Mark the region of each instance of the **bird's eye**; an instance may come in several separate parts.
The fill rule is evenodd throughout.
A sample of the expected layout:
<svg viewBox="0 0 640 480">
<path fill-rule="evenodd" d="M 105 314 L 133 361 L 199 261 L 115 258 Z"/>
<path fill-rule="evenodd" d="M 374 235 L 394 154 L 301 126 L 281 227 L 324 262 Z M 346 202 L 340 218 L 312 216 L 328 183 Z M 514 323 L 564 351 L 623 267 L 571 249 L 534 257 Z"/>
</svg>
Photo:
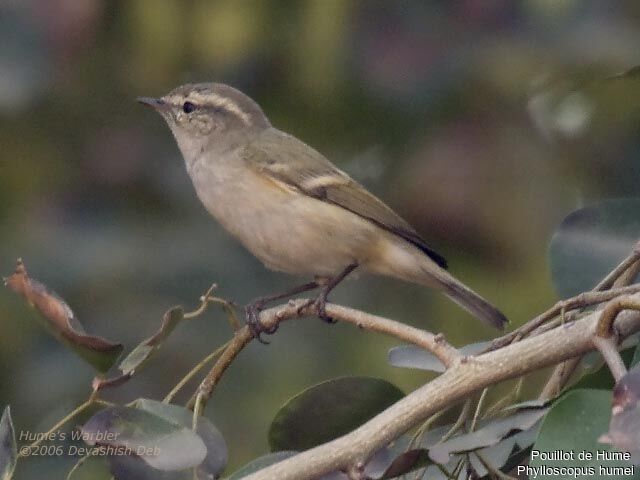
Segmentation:
<svg viewBox="0 0 640 480">
<path fill-rule="evenodd" d="M 188 101 L 187 101 L 183 104 L 182 108 L 184 112 L 188 114 L 192 112 L 196 109 L 196 105 Z"/>
</svg>

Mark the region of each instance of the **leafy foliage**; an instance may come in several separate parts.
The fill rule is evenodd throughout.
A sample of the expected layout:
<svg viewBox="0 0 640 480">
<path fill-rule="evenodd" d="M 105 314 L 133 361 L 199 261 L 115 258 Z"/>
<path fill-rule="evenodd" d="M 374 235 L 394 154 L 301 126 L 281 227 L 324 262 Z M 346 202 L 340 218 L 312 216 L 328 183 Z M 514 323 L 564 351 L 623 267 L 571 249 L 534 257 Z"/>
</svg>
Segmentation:
<svg viewBox="0 0 640 480">
<path fill-rule="evenodd" d="M 289 400 L 277 413 L 269 429 L 269 443 L 272 451 L 287 450 L 304 450 L 326 442 L 349 432 L 397 401 L 404 396 L 403 392 L 385 380 L 367 377 L 343 377 L 326 381 L 309 388 Z"/>
<path fill-rule="evenodd" d="M 594 478 L 610 478 L 610 475 L 600 475 L 600 466 L 611 467 L 631 466 L 625 461 L 607 461 L 597 455 L 604 455 L 612 449 L 599 442 L 600 435 L 606 431 L 610 415 L 611 393 L 603 390 L 582 389 L 569 392 L 554 404 L 544 420 L 538 437 L 533 447 L 530 466 L 534 468 L 582 468 L 593 472 L 590 476 Z M 549 470 L 540 474 L 536 478 L 549 479 L 558 478 L 558 471 Z M 541 455 L 545 453 L 552 454 L 562 452 L 561 458 L 546 458 Z"/>
<path fill-rule="evenodd" d="M 423 349 L 413 345 L 404 345 L 390 349 L 388 353 L 388 360 L 391 365 L 403 368 L 411 368 L 439 372 L 445 372 L 444 366 L 435 355 Z M 460 353 L 468 356 L 477 354 L 483 351 L 491 342 L 480 342 L 464 346 L 459 349 Z"/>
<path fill-rule="evenodd" d="M 429 451 L 430 458 L 438 463 L 445 464 L 449 462 L 452 453 L 459 453 L 476 450 L 498 444 L 504 438 L 512 431 L 525 431 L 530 429 L 548 412 L 547 408 L 539 409 L 527 409 L 516 413 L 512 415 L 489 422 L 475 431 L 463 435 L 459 435 L 449 440 L 439 443 L 432 447 Z"/>
<path fill-rule="evenodd" d="M 170 409 L 162 410 L 154 406 L 153 410 L 162 412 L 162 416 L 140 408 L 115 406 L 105 409 L 92 416 L 81 428 L 85 442 L 90 445 L 103 448 L 105 452 L 111 451 L 105 447 L 110 447 L 117 453 L 109 456 L 112 467 L 119 471 L 129 465 L 137 471 L 143 470 L 144 465 L 137 460 L 142 460 L 145 464 L 158 470 L 169 471 L 182 470 L 200 465 L 207 455 L 207 449 L 201 438 L 194 432 L 175 421 L 168 420 Z M 136 458 L 134 462 L 129 463 L 129 458 Z"/>
<path fill-rule="evenodd" d="M 550 259 L 553 281 L 560 298 L 567 298 L 590 290 L 632 250 L 634 245 L 640 238 L 640 199 L 630 198 L 603 201 L 574 211 L 564 219 L 552 237 L 550 248 Z"/>
</svg>

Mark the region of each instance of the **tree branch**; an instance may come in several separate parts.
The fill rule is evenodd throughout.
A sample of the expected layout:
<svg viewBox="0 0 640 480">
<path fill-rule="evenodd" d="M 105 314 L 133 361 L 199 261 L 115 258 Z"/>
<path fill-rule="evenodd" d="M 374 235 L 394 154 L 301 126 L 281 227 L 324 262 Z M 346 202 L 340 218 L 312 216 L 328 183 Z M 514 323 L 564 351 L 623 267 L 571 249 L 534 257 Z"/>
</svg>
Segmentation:
<svg viewBox="0 0 640 480">
<path fill-rule="evenodd" d="M 541 327 L 547 322 L 560 315 L 568 316 L 571 311 L 603 303 L 624 295 L 640 292 L 640 284 L 636 284 L 605 291 L 596 291 L 584 292 L 574 297 L 557 302 L 554 306 L 534 318 L 515 330 L 504 335 L 494 340 L 489 348 L 495 350 L 527 336 Z"/>
<path fill-rule="evenodd" d="M 613 377 L 616 382 L 627 373 L 626 367 L 617 349 L 618 345 L 615 336 L 604 338 L 596 335 L 593 340 L 594 346 L 598 349 L 605 361 Z"/>
<path fill-rule="evenodd" d="M 518 329 L 513 341 L 519 340 L 522 336 L 530 333 L 539 334 L 552 324 L 563 323 L 567 316 L 571 316 L 572 310 L 567 315 L 567 308 L 576 307 L 576 305 L 571 305 L 571 301 L 577 299 L 584 300 L 588 298 L 597 300 L 598 295 L 615 295 L 606 301 L 608 301 L 619 296 L 626 290 L 637 287 L 639 285 L 630 285 L 640 269 L 640 241 L 635 243 L 631 253 L 600 282 L 596 285 L 592 291 L 583 293 L 572 299 L 559 302 L 561 317 L 559 321 L 544 323 L 551 318 L 544 318 L 548 314 L 553 312 L 553 308 Z M 551 399 L 561 391 L 581 362 L 581 358 L 575 358 L 557 366 L 543 388 L 539 398 L 546 400 Z M 636 292 L 625 291 L 627 295 Z M 601 303 L 597 301 L 593 304 Z"/>
<path fill-rule="evenodd" d="M 437 411 L 465 398 L 470 394 L 490 385 L 574 358 L 594 349 L 593 339 L 596 335 L 598 321 L 602 314 L 601 310 L 592 313 L 577 321 L 493 351 L 455 363 L 444 373 L 429 383 L 410 394 L 354 431 L 342 437 L 304 452 L 247 476 L 245 480 L 291 480 L 315 478 L 336 470 L 347 470 L 360 462 L 365 462 L 375 452 Z M 640 330 L 640 313 L 636 311 L 624 311 L 616 317 L 615 327 L 621 339 Z M 640 302 L 640 293 L 628 298 Z"/>
<path fill-rule="evenodd" d="M 630 296 L 624 296 L 611 301 L 606 306 L 603 310 L 597 325 L 596 335 L 593 340 L 595 346 L 600 352 L 608 366 L 616 382 L 627 373 L 626 367 L 618 351 L 618 341 L 613 327 L 616 317 L 624 310 L 631 310 L 640 311 L 640 301 Z"/>
<path fill-rule="evenodd" d="M 550 400 L 558 396 L 563 387 L 566 385 L 578 366 L 580 365 L 582 358 L 579 356 L 564 362 L 556 366 L 556 367 L 542 389 L 538 398 L 545 401 Z"/>
<path fill-rule="evenodd" d="M 632 269 L 636 270 L 632 268 L 640 261 L 640 241 L 635 244 L 631 253 L 612 271 L 593 289 L 596 291 L 603 291 L 611 289 L 621 277 L 623 277 L 627 271 Z M 631 283 L 631 279 L 630 281 L 627 283 Z"/>
<path fill-rule="evenodd" d="M 357 310 L 333 304 L 326 304 L 326 313 L 335 320 L 353 324 L 360 328 L 395 337 L 402 341 L 424 348 L 432 353 L 448 368 L 457 363 L 462 357 L 460 353 L 445 340 L 442 334 L 435 335 L 425 330 L 420 329 L 389 319 Z M 220 357 L 207 376 L 200 385 L 196 394 L 189 402 L 188 407 L 193 408 L 197 397 L 199 401 L 206 402 L 223 375 L 235 358 L 253 338 L 251 330 L 246 326 L 237 331 Z M 260 321 L 266 330 L 276 329 L 282 321 L 309 316 L 316 316 L 318 312 L 315 306 L 306 299 L 290 300 L 287 304 L 268 309 L 261 312 Z"/>
</svg>

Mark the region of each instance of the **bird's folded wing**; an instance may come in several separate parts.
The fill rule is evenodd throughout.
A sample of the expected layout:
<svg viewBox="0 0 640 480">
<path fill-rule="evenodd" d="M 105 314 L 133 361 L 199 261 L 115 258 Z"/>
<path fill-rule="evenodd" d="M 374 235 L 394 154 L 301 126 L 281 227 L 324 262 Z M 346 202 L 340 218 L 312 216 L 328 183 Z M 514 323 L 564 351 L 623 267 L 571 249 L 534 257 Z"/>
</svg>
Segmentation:
<svg viewBox="0 0 640 480">
<path fill-rule="evenodd" d="M 446 260 L 428 246 L 409 224 L 390 208 L 326 159 L 323 155 L 294 137 L 273 129 L 260 137 L 260 141 L 248 145 L 243 152 L 243 158 L 249 168 L 267 176 L 289 188 L 293 188 L 310 197 L 335 205 L 351 212 L 406 240 L 420 249 L 442 268 L 447 268 Z"/>
</svg>

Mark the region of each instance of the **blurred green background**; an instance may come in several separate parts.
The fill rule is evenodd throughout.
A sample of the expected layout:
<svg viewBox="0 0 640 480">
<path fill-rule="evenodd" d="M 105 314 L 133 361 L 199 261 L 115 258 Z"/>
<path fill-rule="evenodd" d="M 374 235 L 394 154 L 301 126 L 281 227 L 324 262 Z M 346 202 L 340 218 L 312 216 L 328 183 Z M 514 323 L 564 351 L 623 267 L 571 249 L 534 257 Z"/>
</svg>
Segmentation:
<svg viewBox="0 0 640 480">
<path fill-rule="evenodd" d="M 132 0 L 7 0 L 0 3 L 0 260 L 2 274 L 10 274 L 19 255 L 31 273 L 65 298 L 87 330 L 131 347 L 156 329 L 165 310 L 178 303 L 190 308 L 213 281 L 219 283 L 219 295 L 240 303 L 293 285 L 300 280 L 269 272 L 220 228 L 198 203 L 174 141 L 161 118 L 134 102 L 135 96 L 160 96 L 181 83 L 218 80 L 238 87 L 260 103 L 274 125 L 308 142 L 394 207 L 449 261 L 451 271 L 502 309 L 516 326 L 555 302 L 547 260 L 548 241 L 559 221 L 573 209 L 597 199 L 637 194 L 640 177 L 640 91 L 634 77 L 600 81 L 640 63 L 640 3 L 635 1 L 555 0 L 368 1 Z M 206 410 L 229 441 L 232 468 L 267 451 L 266 430 L 279 405 L 308 385 L 335 376 L 353 374 L 383 376 L 408 391 L 425 382 L 425 374 L 387 366 L 386 351 L 397 342 L 343 325 L 328 326 L 315 318 L 284 325 L 267 345 L 251 345 L 230 368 Z M 6 290 L 0 294 L 0 405 L 10 404 L 17 430 L 43 431 L 87 397 L 94 371 L 44 332 L 22 300 Z M 439 332 L 456 345 L 489 338 L 495 334 L 437 293 L 391 280 L 366 277 L 340 285 L 332 300 Z M 192 365 L 227 339 L 231 332 L 222 313 L 214 309 L 202 318 L 180 326 L 158 356 L 131 382 L 104 395 L 117 402 L 141 397 L 161 398 Z M 51 478 L 62 478 L 73 459 L 31 459 L 18 467 L 18 478 L 35 478 L 45 467 Z M 196 386 L 192 384 L 178 399 L 184 402 Z"/>
</svg>

